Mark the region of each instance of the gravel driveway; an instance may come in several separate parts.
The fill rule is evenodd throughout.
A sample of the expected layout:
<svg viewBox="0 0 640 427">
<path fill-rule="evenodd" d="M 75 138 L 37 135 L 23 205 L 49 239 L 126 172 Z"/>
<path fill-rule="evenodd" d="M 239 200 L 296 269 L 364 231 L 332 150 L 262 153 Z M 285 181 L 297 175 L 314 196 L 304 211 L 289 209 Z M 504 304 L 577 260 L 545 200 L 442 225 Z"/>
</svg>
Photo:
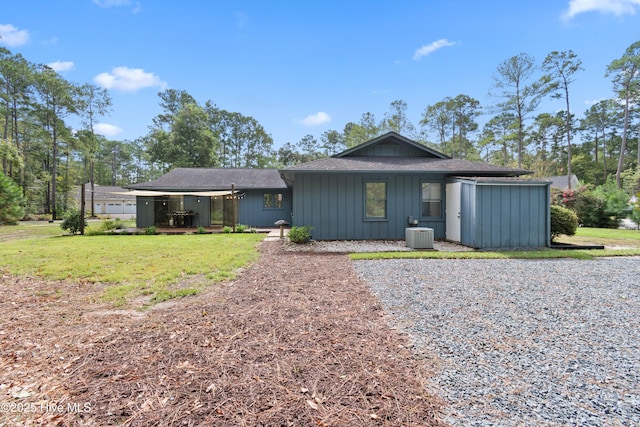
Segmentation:
<svg viewBox="0 0 640 427">
<path fill-rule="evenodd" d="M 354 266 L 401 328 L 412 337 L 416 350 L 436 372 L 429 387 L 449 404 L 445 420 L 455 426 L 625 426 L 640 425 L 640 258 L 606 258 L 589 261 L 567 260 L 403 260 L 355 261 Z"/>
</svg>

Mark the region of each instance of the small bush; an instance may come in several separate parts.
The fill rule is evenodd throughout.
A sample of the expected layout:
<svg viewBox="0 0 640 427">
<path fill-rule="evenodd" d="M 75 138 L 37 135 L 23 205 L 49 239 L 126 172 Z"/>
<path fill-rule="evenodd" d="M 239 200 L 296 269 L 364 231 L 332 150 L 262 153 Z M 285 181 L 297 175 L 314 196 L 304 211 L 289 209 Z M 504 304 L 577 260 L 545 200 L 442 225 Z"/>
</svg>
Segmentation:
<svg viewBox="0 0 640 427">
<path fill-rule="evenodd" d="M 82 217 L 79 209 L 70 209 L 65 215 L 63 220 L 60 226 L 63 230 L 69 231 L 71 234 L 75 234 L 79 232 L 83 221 L 86 228 L 87 224 L 86 219 Z"/>
<path fill-rule="evenodd" d="M 103 221 L 100 228 L 104 231 L 110 231 L 115 230 L 116 226 L 115 227 L 115 222 L 109 219 L 107 219 Z"/>
<path fill-rule="evenodd" d="M 312 234 L 311 236 L 312 227 L 308 226 L 295 226 L 290 229 L 288 234 L 289 240 L 294 243 L 301 244 L 307 243 L 311 240 Z"/>
<path fill-rule="evenodd" d="M 248 226 L 246 225 L 241 224 L 237 224 L 236 227 L 236 232 L 239 233 L 243 233 L 247 230 Z"/>
<path fill-rule="evenodd" d="M 560 235 L 573 236 L 576 232 L 578 224 L 578 217 L 572 210 L 555 205 L 550 206 L 551 222 L 551 241 L 553 241 Z"/>
<path fill-rule="evenodd" d="M 222 233 L 228 234 L 232 232 L 233 231 L 232 227 L 228 226 L 224 226 L 222 230 Z"/>
<path fill-rule="evenodd" d="M 155 227 L 154 226 L 150 226 L 145 228 L 145 235 L 156 235 L 157 233 L 157 231 Z"/>
<path fill-rule="evenodd" d="M 207 232 L 207 231 L 203 226 L 199 226 L 197 229 L 197 234 L 206 234 Z"/>
</svg>

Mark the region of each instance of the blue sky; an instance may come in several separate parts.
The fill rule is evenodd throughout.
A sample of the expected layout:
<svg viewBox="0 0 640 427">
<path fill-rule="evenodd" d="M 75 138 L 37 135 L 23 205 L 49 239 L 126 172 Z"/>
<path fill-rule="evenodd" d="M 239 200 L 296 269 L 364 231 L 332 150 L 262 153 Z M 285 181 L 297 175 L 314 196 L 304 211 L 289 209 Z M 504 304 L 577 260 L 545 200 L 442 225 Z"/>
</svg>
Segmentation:
<svg viewBox="0 0 640 427">
<path fill-rule="evenodd" d="M 184 2 L 155 0 L 28 0 L 5 2 L 0 15 L 0 44 L 36 63 L 49 64 L 70 82 L 98 84 L 109 89 L 113 102 L 113 113 L 101 119 L 101 132 L 111 139 L 134 139 L 146 134 L 154 116 L 160 112 L 158 92 L 168 88 L 187 91 L 203 105 L 208 99 L 221 108 L 256 118 L 273 138 L 275 149 L 288 142 L 295 143 L 308 133 L 318 138 L 327 129 L 342 131 L 346 122 L 357 122 L 366 111 L 381 120 L 393 100 L 405 100 L 409 117 L 417 127 L 425 108 L 451 95 L 466 94 L 489 106 L 499 100 L 488 95 L 499 63 L 523 51 L 541 62 L 550 51 L 574 50 L 585 67 L 571 87 L 571 110 L 580 116 L 594 101 L 612 97 L 611 81 L 604 76 L 607 65 L 640 37 L 640 0 L 587 0 L 489 1 L 466 0 L 378 1 L 248 1 L 188 0 Z M 548 101 L 544 112 L 563 108 L 560 102 Z"/>
</svg>

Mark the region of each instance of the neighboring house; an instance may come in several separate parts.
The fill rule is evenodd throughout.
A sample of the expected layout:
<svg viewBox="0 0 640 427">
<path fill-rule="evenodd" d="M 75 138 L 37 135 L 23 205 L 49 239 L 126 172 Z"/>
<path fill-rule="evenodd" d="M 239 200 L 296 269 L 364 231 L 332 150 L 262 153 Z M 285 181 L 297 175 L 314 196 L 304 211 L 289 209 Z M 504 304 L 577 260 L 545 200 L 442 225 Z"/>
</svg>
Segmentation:
<svg viewBox="0 0 640 427">
<path fill-rule="evenodd" d="M 125 188 L 114 186 L 104 186 L 94 185 L 93 196 L 95 215 L 101 215 L 118 217 L 123 218 L 131 218 L 135 216 L 136 212 L 136 196 L 127 193 Z M 85 186 L 85 208 L 87 212 L 91 212 L 91 186 L 88 182 Z M 81 187 L 78 187 L 77 200 L 80 201 Z"/>
<path fill-rule="evenodd" d="M 568 186 L 569 182 L 568 175 L 561 176 L 554 176 L 546 177 L 543 179 L 551 181 L 551 188 L 555 188 L 563 191 L 568 190 Z M 578 189 L 581 185 L 576 175 L 572 173 L 571 178 L 571 187 L 573 190 Z"/>
<path fill-rule="evenodd" d="M 193 225 L 218 225 L 229 221 L 229 203 L 235 200 L 231 196 L 231 183 L 241 195 L 237 203 L 237 222 L 254 226 L 272 225 L 278 219 L 284 219 L 293 225 L 313 227 L 313 239 L 321 240 L 404 239 L 406 227 L 415 226 L 433 228 L 435 239 L 445 239 L 476 248 L 525 248 L 550 246 L 550 181 L 518 178 L 529 171 L 452 158 L 395 133 L 391 132 L 334 156 L 278 170 L 250 169 L 176 169 L 155 181 L 129 187 L 138 191 L 152 191 L 156 193 L 138 193 L 138 226 L 163 225 L 169 222 L 173 211 L 192 212 Z"/>
</svg>

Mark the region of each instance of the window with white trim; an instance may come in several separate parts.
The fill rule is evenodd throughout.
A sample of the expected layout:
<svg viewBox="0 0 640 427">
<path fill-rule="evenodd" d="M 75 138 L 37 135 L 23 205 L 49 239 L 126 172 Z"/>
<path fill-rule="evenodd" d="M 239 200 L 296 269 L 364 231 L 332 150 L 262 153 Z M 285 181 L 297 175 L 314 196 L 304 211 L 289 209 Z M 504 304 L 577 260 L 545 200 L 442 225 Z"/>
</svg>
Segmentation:
<svg viewBox="0 0 640 427">
<path fill-rule="evenodd" d="M 421 182 L 421 217 L 426 218 L 438 218 L 442 217 L 442 184 L 433 182 Z"/>
</svg>

